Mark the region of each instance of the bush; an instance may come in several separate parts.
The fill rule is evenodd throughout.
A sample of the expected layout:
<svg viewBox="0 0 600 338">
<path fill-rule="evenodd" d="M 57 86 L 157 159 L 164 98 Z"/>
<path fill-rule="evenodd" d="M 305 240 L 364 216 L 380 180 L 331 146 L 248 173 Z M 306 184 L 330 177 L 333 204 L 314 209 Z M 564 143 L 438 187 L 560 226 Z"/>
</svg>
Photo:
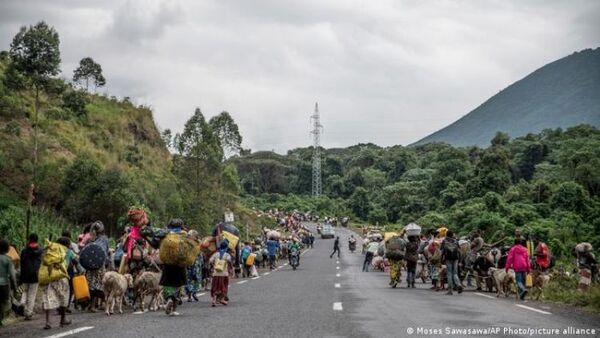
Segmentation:
<svg viewBox="0 0 600 338">
<path fill-rule="evenodd" d="M 6 134 L 7 133 L 11 135 L 18 136 L 22 135 L 21 134 L 21 128 L 20 124 L 15 121 L 10 121 L 5 127 Z"/>
<path fill-rule="evenodd" d="M 584 307 L 595 312 L 600 312 L 600 285 L 596 284 L 591 286 L 586 292 L 579 291 L 577 288 L 578 283 L 576 277 L 558 277 L 549 282 L 544 289 L 544 296 L 547 301 Z"/>
<path fill-rule="evenodd" d="M 63 107 L 70 110 L 72 113 L 78 117 L 86 117 L 87 115 L 86 105 L 88 102 L 87 95 L 84 91 L 72 90 L 63 95 Z"/>
</svg>

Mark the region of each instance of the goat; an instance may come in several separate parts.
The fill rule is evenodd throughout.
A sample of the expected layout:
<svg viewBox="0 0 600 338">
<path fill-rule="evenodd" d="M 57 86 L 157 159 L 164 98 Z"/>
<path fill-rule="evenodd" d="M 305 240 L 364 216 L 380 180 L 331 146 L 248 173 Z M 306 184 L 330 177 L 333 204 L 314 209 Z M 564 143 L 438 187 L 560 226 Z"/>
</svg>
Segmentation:
<svg viewBox="0 0 600 338">
<path fill-rule="evenodd" d="M 118 302 L 119 309 L 119 313 L 123 314 L 122 307 L 123 299 L 126 292 L 128 288 L 132 287 L 133 279 L 131 275 L 129 274 L 122 275 L 117 272 L 110 271 L 105 273 L 102 280 L 105 297 L 105 311 L 107 315 L 114 313 L 115 302 Z"/>
</svg>

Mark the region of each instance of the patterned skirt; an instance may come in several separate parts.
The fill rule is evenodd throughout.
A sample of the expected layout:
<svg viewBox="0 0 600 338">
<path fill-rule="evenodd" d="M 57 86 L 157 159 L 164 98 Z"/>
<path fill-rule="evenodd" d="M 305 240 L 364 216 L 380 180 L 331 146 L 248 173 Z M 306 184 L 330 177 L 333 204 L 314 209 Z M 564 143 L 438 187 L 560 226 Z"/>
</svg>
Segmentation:
<svg viewBox="0 0 600 338">
<path fill-rule="evenodd" d="M 212 277 L 211 288 L 211 297 L 217 297 L 219 298 L 228 297 L 229 276 L 214 276 Z"/>
</svg>

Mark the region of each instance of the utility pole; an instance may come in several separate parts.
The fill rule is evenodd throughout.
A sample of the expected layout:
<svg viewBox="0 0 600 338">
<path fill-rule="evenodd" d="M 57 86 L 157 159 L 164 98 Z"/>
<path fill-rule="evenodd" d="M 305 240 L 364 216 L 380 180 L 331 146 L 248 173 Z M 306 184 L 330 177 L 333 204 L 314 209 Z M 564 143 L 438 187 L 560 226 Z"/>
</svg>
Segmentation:
<svg viewBox="0 0 600 338">
<path fill-rule="evenodd" d="M 311 120 L 313 128 L 311 132 L 313 139 L 313 148 L 312 179 L 312 197 L 320 197 L 322 190 L 321 162 L 320 138 L 323 127 L 320 122 L 320 117 L 318 107 L 318 101 L 315 105 L 315 109 L 314 113 L 311 117 Z"/>
</svg>

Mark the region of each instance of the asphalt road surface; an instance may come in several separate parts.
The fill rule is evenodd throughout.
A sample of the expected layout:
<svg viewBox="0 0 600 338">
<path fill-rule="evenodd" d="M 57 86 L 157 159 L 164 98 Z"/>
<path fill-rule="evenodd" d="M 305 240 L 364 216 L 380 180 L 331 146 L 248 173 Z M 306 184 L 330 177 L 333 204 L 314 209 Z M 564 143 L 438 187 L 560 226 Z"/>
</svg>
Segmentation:
<svg viewBox="0 0 600 338">
<path fill-rule="evenodd" d="M 101 313 L 84 313 L 71 315 L 73 324 L 68 327 L 42 330 L 43 322 L 40 314 L 33 322 L 21 322 L 0 330 L 0 337 L 274 337 L 436 337 L 444 336 L 467 337 L 488 337 L 492 336 L 513 337 L 550 336 L 548 330 L 559 329 L 559 334 L 552 336 L 575 337 L 600 337 L 600 317 L 571 308 L 530 301 L 518 303 L 513 297 L 497 299 L 494 294 L 466 291 L 460 295 L 449 296 L 428 289 L 429 285 L 417 283 L 417 289 L 406 289 L 405 281 L 396 289 L 389 288 L 387 274 L 380 272 L 360 272 L 364 256 L 357 252 L 352 254 L 348 252 L 346 239 L 351 232 L 337 228 L 342 244 L 341 259 L 329 258 L 334 241 L 317 239 L 314 247 L 303 254 L 298 270 L 294 271 L 282 260 L 275 271 L 262 270 L 258 278 L 234 280 L 230 286 L 230 305 L 210 308 L 209 294 L 200 293 L 200 303 L 186 303 L 177 310 L 182 315 L 168 318 L 162 311 L 133 314 L 129 308 L 125 314 L 108 317 Z M 576 335 L 574 329 L 588 329 L 588 335 Z M 60 318 L 53 316 L 52 320 L 55 325 Z"/>
</svg>

